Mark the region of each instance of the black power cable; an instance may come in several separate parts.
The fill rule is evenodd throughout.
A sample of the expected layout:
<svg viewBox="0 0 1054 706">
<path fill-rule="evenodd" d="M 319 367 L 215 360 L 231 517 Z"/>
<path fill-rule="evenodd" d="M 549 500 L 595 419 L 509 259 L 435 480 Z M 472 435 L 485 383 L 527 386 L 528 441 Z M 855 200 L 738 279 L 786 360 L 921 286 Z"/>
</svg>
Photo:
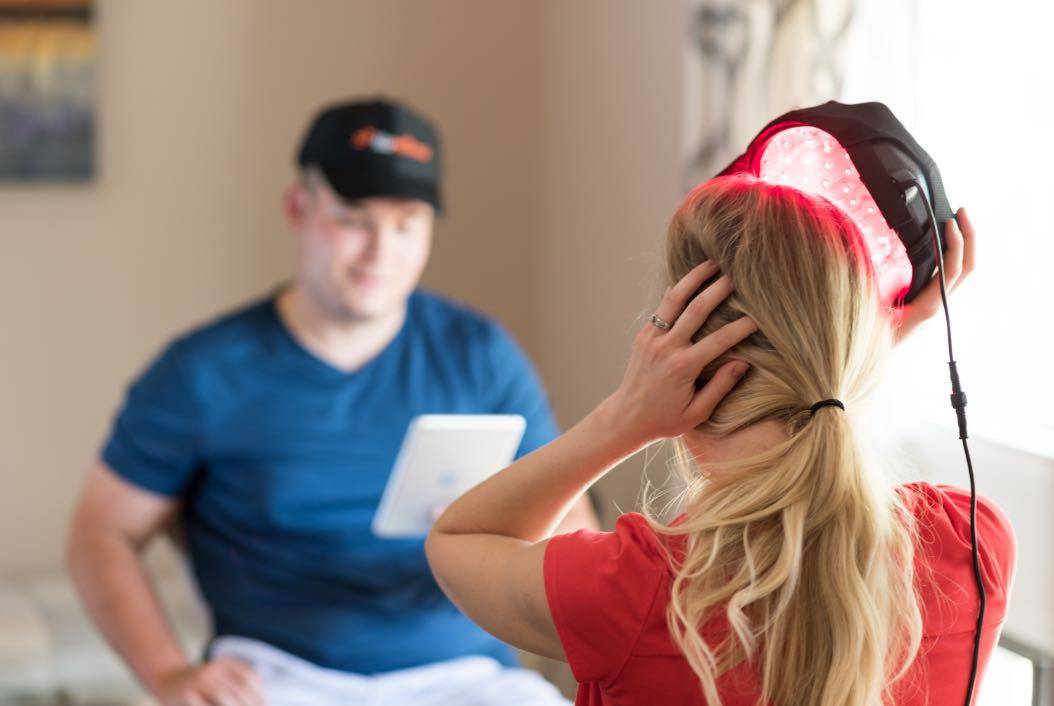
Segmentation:
<svg viewBox="0 0 1054 706">
<path fill-rule="evenodd" d="M 979 664 L 980 647 L 983 624 L 986 608 L 986 597 L 980 565 L 976 526 L 976 488 L 974 471 L 967 441 L 968 436 L 965 412 L 966 396 L 962 389 L 953 352 L 950 317 L 947 300 L 943 262 L 943 255 L 936 218 L 923 187 L 917 179 L 911 179 L 909 188 L 902 192 L 906 203 L 916 196 L 922 200 L 927 212 L 932 232 L 939 278 L 941 298 L 946 322 L 950 377 L 952 386 L 951 405 L 955 409 L 960 439 L 962 443 L 966 459 L 970 483 L 970 526 L 973 567 L 979 598 L 979 608 L 975 631 L 971 668 L 967 688 L 965 706 L 971 706 Z"/>
</svg>

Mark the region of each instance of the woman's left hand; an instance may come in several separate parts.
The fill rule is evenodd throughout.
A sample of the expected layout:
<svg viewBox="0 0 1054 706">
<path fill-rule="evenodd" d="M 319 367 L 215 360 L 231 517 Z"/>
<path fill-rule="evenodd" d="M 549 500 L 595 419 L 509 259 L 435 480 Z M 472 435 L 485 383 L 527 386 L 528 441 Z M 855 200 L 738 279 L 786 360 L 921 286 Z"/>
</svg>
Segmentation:
<svg viewBox="0 0 1054 706">
<path fill-rule="evenodd" d="M 730 392 L 749 367 L 745 361 L 729 361 L 701 389 L 697 389 L 696 382 L 703 368 L 758 329 L 756 322 L 745 316 L 720 328 L 693 344 L 692 339 L 716 307 L 733 292 L 733 287 L 727 276 L 721 277 L 693 298 L 703 283 L 719 272 L 716 262 L 708 261 L 696 267 L 666 292 L 655 314 L 659 322 L 671 324 L 668 330 L 650 321 L 636 336 L 622 384 L 604 403 L 610 415 L 639 448 L 660 439 L 679 436 L 707 420 L 720 401 Z"/>
<path fill-rule="evenodd" d="M 950 296 L 973 271 L 976 257 L 976 237 L 975 230 L 964 208 L 960 208 L 952 219 L 948 220 L 945 225 L 945 247 L 943 251 L 943 268 L 945 280 L 945 295 Z M 942 302 L 939 273 L 936 273 L 915 299 L 910 303 L 895 310 L 894 342 L 901 342 L 928 320 L 934 317 L 941 310 Z"/>
</svg>

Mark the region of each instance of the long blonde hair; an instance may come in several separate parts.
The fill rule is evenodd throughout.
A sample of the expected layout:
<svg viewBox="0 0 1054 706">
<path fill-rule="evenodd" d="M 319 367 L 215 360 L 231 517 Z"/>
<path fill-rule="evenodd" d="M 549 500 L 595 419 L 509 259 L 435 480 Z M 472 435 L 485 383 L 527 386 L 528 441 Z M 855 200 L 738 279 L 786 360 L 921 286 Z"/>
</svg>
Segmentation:
<svg viewBox="0 0 1054 706">
<path fill-rule="evenodd" d="M 884 478 L 851 423 L 880 378 L 893 339 L 889 312 L 879 301 L 872 267 L 859 231 L 847 217 L 823 199 L 746 176 L 716 178 L 694 189 L 672 220 L 667 237 L 667 276 L 672 284 L 706 258 L 715 259 L 736 289 L 713 313 L 697 338 L 745 314 L 757 321 L 760 330 L 703 370 L 705 380 L 732 356 L 752 363 L 748 373 L 697 431 L 717 438 L 763 421 L 776 421 L 786 432 L 785 440 L 758 456 L 720 463 L 687 458 L 687 447 L 679 441 L 685 485 L 679 520 L 669 526 L 652 517 L 652 524 L 661 534 L 680 537 L 681 551 L 672 553 L 674 577 L 667 617 L 672 636 L 701 682 L 702 691 L 710 706 L 721 705 L 717 679 L 744 660 L 757 670 L 763 700 L 783 706 L 873 706 L 890 700 L 890 686 L 907 672 L 921 644 L 921 620 L 913 572 L 914 526 L 901 497 Z M 727 620 L 726 637 L 707 643 L 703 629 L 712 620 Z M 827 398 L 842 399 L 847 411 L 825 406 L 810 417 L 809 405 Z"/>
</svg>

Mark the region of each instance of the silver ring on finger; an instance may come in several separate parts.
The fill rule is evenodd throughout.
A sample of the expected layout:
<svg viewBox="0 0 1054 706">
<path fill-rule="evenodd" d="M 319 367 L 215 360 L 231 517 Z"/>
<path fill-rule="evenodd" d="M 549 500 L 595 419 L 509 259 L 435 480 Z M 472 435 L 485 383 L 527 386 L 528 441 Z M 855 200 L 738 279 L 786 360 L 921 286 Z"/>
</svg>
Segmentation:
<svg viewBox="0 0 1054 706">
<path fill-rule="evenodd" d="M 667 322 L 661 318 L 657 314 L 653 314 L 650 319 L 650 323 L 660 329 L 664 331 L 671 329 L 672 325 L 671 323 Z"/>
</svg>

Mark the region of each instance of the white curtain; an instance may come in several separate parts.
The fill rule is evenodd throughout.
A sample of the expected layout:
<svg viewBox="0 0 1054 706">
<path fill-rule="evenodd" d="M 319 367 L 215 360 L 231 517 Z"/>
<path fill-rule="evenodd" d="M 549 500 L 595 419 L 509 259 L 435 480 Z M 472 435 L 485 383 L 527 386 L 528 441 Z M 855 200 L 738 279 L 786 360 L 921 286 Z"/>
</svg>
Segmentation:
<svg viewBox="0 0 1054 706">
<path fill-rule="evenodd" d="M 685 44 L 685 189 L 709 178 L 740 153 L 757 131 L 774 117 L 793 108 L 826 101 L 840 96 L 844 79 L 843 58 L 854 11 L 855 0 L 688 0 L 687 40 Z"/>
</svg>

